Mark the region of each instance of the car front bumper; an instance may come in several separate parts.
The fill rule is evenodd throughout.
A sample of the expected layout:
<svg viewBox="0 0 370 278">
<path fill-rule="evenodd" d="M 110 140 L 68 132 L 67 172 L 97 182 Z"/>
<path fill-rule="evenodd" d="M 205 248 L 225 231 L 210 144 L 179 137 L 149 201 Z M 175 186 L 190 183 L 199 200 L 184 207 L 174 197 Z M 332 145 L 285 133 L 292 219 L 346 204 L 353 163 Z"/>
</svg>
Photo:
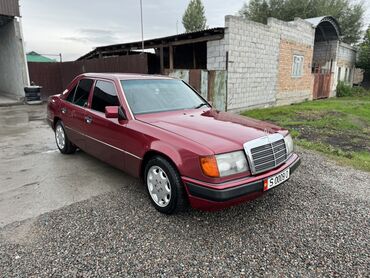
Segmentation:
<svg viewBox="0 0 370 278">
<path fill-rule="evenodd" d="M 238 203 L 254 199 L 263 194 L 264 190 L 264 180 L 279 173 L 285 169 L 290 168 L 290 175 L 294 172 L 300 164 L 300 158 L 294 153 L 286 162 L 277 168 L 261 174 L 221 184 L 206 183 L 188 178 L 183 177 L 183 179 L 189 198 L 190 203 L 193 208 L 206 209 L 219 209 L 231 206 Z"/>
</svg>

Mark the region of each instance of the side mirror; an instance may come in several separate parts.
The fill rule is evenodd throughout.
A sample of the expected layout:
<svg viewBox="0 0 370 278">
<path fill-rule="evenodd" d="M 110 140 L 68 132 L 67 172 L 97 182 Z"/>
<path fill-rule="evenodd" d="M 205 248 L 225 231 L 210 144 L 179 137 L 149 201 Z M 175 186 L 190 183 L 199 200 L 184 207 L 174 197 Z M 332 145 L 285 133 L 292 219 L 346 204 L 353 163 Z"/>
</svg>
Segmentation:
<svg viewBox="0 0 370 278">
<path fill-rule="evenodd" d="M 117 106 L 106 106 L 105 109 L 105 117 L 108 118 L 119 118 L 119 111 L 118 113 L 119 107 Z"/>
<path fill-rule="evenodd" d="M 123 120 L 127 120 L 127 118 L 124 108 L 121 106 L 119 106 L 118 109 L 118 120 L 121 121 Z"/>
</svg>

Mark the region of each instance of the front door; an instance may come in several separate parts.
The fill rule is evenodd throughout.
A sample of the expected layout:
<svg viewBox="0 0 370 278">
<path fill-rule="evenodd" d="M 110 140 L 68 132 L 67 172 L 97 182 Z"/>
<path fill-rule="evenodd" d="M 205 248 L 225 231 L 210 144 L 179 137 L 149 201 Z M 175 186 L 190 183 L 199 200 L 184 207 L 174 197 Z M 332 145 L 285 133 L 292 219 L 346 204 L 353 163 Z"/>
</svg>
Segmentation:
<svg viewBox="0 0 370 278">
<path fill-rule="evenodd" d="M 105 106 L 119 106 L 120 104 L 117 94 L 116 88 L 113 82 L 102 80 L 97 80 L 94 87 L 92 97 L 91 104 L 85 116 L 90 121 L 85 123 L 86 127 L 85 131 L 86 137 L 86 151 L 91 154 L 100 159 L 122 170 L 125 170 L 125 158 L 126 154 L 124 150 L 124 141 L 123 136 L 125 128 L 124 124 L 119 123 L 117 119 L 109 119 L 105 117 Z"/>
</svg>

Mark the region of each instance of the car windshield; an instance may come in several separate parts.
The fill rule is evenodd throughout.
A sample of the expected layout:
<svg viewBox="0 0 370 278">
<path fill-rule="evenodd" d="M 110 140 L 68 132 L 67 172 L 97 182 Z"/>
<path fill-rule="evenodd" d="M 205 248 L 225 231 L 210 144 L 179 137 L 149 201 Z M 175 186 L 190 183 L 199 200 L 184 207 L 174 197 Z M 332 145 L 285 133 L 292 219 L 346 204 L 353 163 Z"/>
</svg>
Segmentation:
<svg viewBox="0 0 370 278">
<path fill-rule="evenodd" d="M 169 79 L 150 79 L 146 80 L 122 80 L 121 82 L 126 98 L 131 109 L 134 114 L 140 114 L 161 112 L 188 109 L 197 108 L 208 105 L 205 102 L 199 95 L 183 82 L 181 80 Z"/>
</svg>

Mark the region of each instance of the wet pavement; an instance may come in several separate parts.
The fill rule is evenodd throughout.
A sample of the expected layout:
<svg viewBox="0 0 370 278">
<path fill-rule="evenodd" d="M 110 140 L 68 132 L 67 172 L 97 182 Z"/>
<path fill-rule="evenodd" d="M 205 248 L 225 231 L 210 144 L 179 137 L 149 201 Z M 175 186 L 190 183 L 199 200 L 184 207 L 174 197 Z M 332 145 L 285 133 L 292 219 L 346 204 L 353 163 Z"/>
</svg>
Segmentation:
<svg viewBox="0 0 370 278">
<path fill-rule="evenodd" d="M 74 155 L 70 156 L 61 155 L 55 146 L 53 130 L 45 122 L 46 112 L 46 105 L 18 105 L 0 108 L 0 213 L 0 227 L 13 222 L 37 216 L 41 214 L 100 194 L 117 190 L 123 182 L 135 182 L 137 181 L 82 152 L 78 152 Z M 98 174 L 98 178 L 90 173 Z"/>
</svg>

